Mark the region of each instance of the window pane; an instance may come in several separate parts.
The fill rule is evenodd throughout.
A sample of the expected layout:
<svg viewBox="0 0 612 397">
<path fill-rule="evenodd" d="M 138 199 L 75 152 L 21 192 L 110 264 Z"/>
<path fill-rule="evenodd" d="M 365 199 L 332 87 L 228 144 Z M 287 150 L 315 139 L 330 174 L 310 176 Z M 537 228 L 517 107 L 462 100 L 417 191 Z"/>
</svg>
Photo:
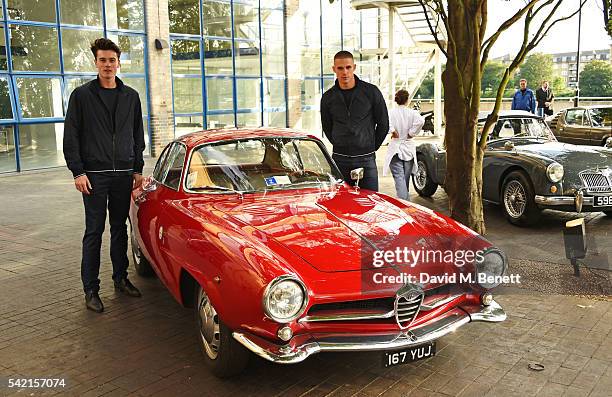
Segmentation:
<svg viewBox="0 0 612 397">
<path fill-rule="evenodd" d="M 300 58 L 302 74 L 309 76 L 317 76 L 321 74 L 320 59 L 321 38 L 320 35 L 320 13 L 319 2 L 315 2 L 304 0 L 300 0 L 299 13 L 288 21 L 288 26 L 294 26 L 299 27 L 304 31 L 299 35 L 303 38 L 301 43 L 295 43 L 302 46 L 302 53 Z"/>
<path fill-rule="evenodd" d="M 232 49 L 231 42 L 222 40 L 206 39 L 205 42 L 205 74 L 233 74 L 232 55 Z"/>
<path fill-rule="evenodd" d="M 229 2 L 225 3 L 204 0 L 203 5 L 203 35 L 208 36 L 231 37 L 231 8 Z"/>
<path fill-rule="evenodd" d="M 262 14 L 262 39 L 263 71 L 264 75 L 284 75 L 285 71 L 284 60 L 284 43 L 283 12 L 270 12 Z"/>
<path fill-rule="evenodd" d="M 101 0 L 60 0 L 60 4 L 62 23 L 89 26 L 102 26 L 102 5 Z"/>
<path fill-rule="evenodd" d="M 171 47 L 172 55 L 172 74 L 194 74 L 201 75 L 200 52 L 200 44 L 198 41 L 180 40 L 172 40 Z"/>
<path fill-rule="evenodd" d="M 7 5 L 8 19 L 33 21 L 44 22 L 56 22 L 55 0 L 8 0 Z"/>
<path fill-rule="evenodd" d="M 106 20 L 107 28 L 114 29 L 123 29 L 144 31 L 144 13 L 143 0 L 106 0 Z"/>
<path fill-rule="evenodd" d="M 103 37 L 103 31 L 90 31 L 62 28 L 62 44 L 65 70 L 71 72 L 96 72 L 93 55 L 90 49 L 90 44 L 98 38 Z"/>
<path fill-rule="evenodd" d="M 9 86 L 7 78 L 0 78 L 0 119 L 13 119 L 12 107 L 11 107 Z M 0 139 L 0 145 L 3 143 Z"/>
<path fill-rule="evenodd" d="M 200 35 L 199 0 L 169 0 L 168 5 L 170 20 L 170 33 L 176 33 L 193 34 Z"/>
<path fill-rule="evenodd" d="M 5 33 L 3 24 L 0 24 L 0 70 L 7 70 L 8 68 L 6 50 L 5 37 L 4 33 Z"/>
<path fill-rule="evenodd" d="M 59 78 L 16 78 L 19 101 L 24 119 L 25 118 L 54 117 L 63 117 L 63 108 L 61 86 Z"/>
<path fill-rule="evenodd" d="M 204 129 L 203 120 L 203 116 L 199 115 L 197 116 L 175 116 L 175 137 L 179 137 L 188 133 L 200 131 Z"/>
<path fill-rule="evenodd" d="M 235 42 L 235 46 L 238 50 L 235 62 L 236 66 L 236 75 L 241 75 L 260 76 L 260 60 L 258 47 L 258 43 L 254 42 Z"/>
<path fill-rule="evenodd" d="M 208 110 L 233 110 L 233 88 L 232 79 L 210 78 L 206 80 L 206 89 Z"/>
<path fill-rule="evenodd" d="M 259 127 L 262 125 L 261 120 L 261 113 L 257 112 L 258 113 L 237 113 L 237 123 L 238 123 L 237 127 Z"/>
<path fill-rule="evenodd" d="M 323 48 L 323 74 L 332 74 L 331 66 L 333 65 L 333 57 L 337 51 L 341 50 L 342 41 L 341 34 L 341 28 L 338 21 L 341 21 L 341 6 L 340 2 L 335 2 L 331 4 L 328 2 L 323 2 L 323 8 L 322 12 L 323 16 L 322 28 Z"/>
<path fill-rule="evenodd" d="M 11 32 L 11 50 L 14 70 L 21 71 L 59 71 L 58 40 L 56 28 L 52 28 L 29 26 L 10 25 Z"/>
<path fill-rule="evenodd" d="M 16 171 L 16 159 L 15 155 L 14 132 L 13 126 L 0 126 L 0 172 L 5 172 Z"/>
<path fill-rule="evenodd" d="M 168 168 L 166 169 L 164 178 L 163 183 L 167 186 L 177 191 L 179 186 L 186 152 L 185 147 L 181 144 L 176 143 L 171 151 L 169 159 L 170 163 Z"/>
<path fill-rule="evenodd" d="M 287 127 L 286 116 L 286 112 L 264 112 L 264 125 L 271 127 L 280 127 L 282 128 Z"/>
<path fill-rule="evenodd" d="M 143 78 L 125 77 L 121 77 L 121 79 L 125 84 L 129 86 L 138 92 L 141 103 L 141 110 L 143 115 L 148 114 L 147 105 L 147 100 L 145 79 Z"/>
<path fill-rule="evenodd" d="M 66 78 L 65 88 L 66 98 L 69 99 L 70 95 L 71 95 L 72 91 L 78 87 L 94 79 L 95 79 L 95 75 L 90 77 L 82 77 L 70 78 Z"/>
<path fill-rule="evenodd" d="M 65 161 L 63 155 L 63 123 L 52 123 L 48 124 L 19 125 L 20 156 L 21 164 L 23 169 L 32 169 L 65 165 Z"/>
<path fill-rule="evenodd" d="M 310 110 L 302 112 L 301 120 L 298 123 L 298 128 L 304 129 L 315 135 L 319 136 L 321 132 L 316 132 L 321 130 L 320 121 L 320 112 L 317 110 Z"/>
<path fill-rule="evenodd" d="M 262 8 L 278 8 L 282 9 L 283 7 L 283 0 L 261 0 L 261 2 L 260 3 Z"/>
<path fill-rule="evenodd" d="M 268 108 L 273 107 L 286 107 L 285 96 L 285 81 L 276 79 L 266 79 L 264 89 L 264 107 Z"/>
<path fill-rule="evenodd" d="M 360 31 L 360 12 L 353 9 L 348 2 L 343 2 L 343 12 L 342 17 L 344 29 L 343 32 L 344 35 L 343 40 L 344 40 L 343 47 L 344 49 L 352 52 L 356 50 L 360 47 L 359 43 Z"/>
<path fill-rule="evenodd" d="M 320 81 L 315 79 L 309 79 L 303 81 L 302 86 L 302 106 L 314 106 L 318 105 L 321 97 Z"/>
<path fill-rule="evenodd" d="M 185 78 L 173 77 L 174 110 L 175 113 L 200 113 L 203 111 L 202 98 L 202 83 L 201 78 Z"/>
<path fill-rule="evenodd" d="M 145 73 L 144 58 L 144 48 L 145 44 L 143 36 L 122 35 L 118 35 L 109 34 L 108 37 L 116 43 L 117 43 L 121 50 L 120 62 L 121 64 L 120 73 Z"/>
<path fill-rule="evenodd" d="M 237 90 L 236 94 L 237 100 L 237 105 L 239 109 L 260 109 L 260 79 L 237 79 L 236 84 Z"/>
<path fill-rule="evenodd" d="M 240 4 L 235 2 L 234 5 L 234 34 L 236 38 L 259 39 L 259 21 L 257 3 L 253 5 Z"/>
<path fill-rule="evenodd" d="M 229 127 L 234 127 L 234 114 L 220 114 L 218 115 L 208 115 L 208 127 L 209 129 Z"/>
</svg>

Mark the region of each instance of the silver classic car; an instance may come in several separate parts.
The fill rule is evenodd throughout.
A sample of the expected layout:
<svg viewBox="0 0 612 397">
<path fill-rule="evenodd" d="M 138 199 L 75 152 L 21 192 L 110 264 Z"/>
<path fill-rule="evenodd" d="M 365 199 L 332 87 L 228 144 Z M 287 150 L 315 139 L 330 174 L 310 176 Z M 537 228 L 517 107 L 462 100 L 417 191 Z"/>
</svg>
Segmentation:
<svg viewBox="0 0 612 397">
<path fill-rule="evenodd" d="M 489 136 L 483 162 L 483 200 L 501 204 L 508 221 L 517 225 L 528 225 L 537 222 L 541 209 L 553 209 L 565 211 L 586 212 L 603 211 L 608 217 L 612 215 L 612 140 L 605 147 L 583 146 L 558 142 L 544 121 L 539 117 L 524 111 L 508 111 L 500 113 L 499 119 Z M 428 142 L 417 146 L 418 174 L 412 177 L 415 188 L 419 195 L 427 197 L 433 195 L 439 185 L 444 185 L 446 170 L 446 153 L 443 147 Z M 487 114 L 482 112 L 479 116 L 479 126 L 484 125 Z"/>
</svg>

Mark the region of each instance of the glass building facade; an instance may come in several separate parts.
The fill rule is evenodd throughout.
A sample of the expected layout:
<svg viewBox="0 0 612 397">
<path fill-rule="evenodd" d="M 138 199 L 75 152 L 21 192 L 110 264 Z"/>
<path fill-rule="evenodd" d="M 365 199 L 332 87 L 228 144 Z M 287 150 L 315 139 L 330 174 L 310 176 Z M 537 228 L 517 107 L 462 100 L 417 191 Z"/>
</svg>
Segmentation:
<svg viewBox="0 0 612 397">
<path fill-rule="evenodd" d="M 64 165 L 62 149 L 63 123 L 69 96 L 75 88 L 97 76 L 89 45 L 97 37 L 111 38 L 122 48 L 120 78 L 140 93 L 147 144 L 151 138 L 150 126 L 149 86 L 157 77 L 148 73 L 148 51 L 157 51 L 148 45 L 155 37 L 168 41 L 175 136 L 207 128 L 256 126 L 294 127 L 314 131 L 320 130 L 319 103 L 322 92 L 333 84 L 334 78 L 331 68 L 334 53 L 341 49 L 352 50 L 358 60 L 363 20 L 361 14 L 351 9 L 348 0 L 272 0 L 160 0 L 159 4 L 167 5 L 169 31 L 167 36 L 159 37 L 158 21 L 145 17 L 145 5 L 149 6 L 157 0 L 0 0 L 0 173 L 60 166 Z"/>
</svg>

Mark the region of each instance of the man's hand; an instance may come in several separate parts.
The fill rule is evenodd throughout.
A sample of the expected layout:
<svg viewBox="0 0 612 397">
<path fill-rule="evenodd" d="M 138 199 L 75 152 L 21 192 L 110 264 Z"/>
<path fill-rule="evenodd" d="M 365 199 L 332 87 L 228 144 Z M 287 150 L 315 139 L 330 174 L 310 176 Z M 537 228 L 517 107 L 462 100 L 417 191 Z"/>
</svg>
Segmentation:
<svg viewBox="0 0 612 397">
<path fill-rule="evenodd" d="M 90 190 L 92 190 L 92 187 L 87 175 L 82 175 L 74 179 L 76 189 L 80 192 L 87 195 L 91 194 Z"/>
<path fill-rule="evenodd" d="M 393 138 L 395 139 L 399 138 L 399 133 L 395 130 L 393 130 L 391 134 L 392 136 L 392 140 Z"/>
<path fill-rule="evenodd" d="M 133 189 L 137 189 L 138 188 L 142 185 L 144 177 L 140 174 L 134 173 L 133 176 Z"/>
</svg>

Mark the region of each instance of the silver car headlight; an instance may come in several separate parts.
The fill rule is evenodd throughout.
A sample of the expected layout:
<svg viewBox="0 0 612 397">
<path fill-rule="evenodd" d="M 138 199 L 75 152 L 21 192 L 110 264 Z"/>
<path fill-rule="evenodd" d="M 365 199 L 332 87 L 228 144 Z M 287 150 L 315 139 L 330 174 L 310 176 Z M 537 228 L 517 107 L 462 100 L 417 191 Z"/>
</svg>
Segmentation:
<svg viewBox="0 0 612 397">
<path fill-rule="evenodd" d="M 264 293 L 263 302 L 263 306 L 265 314 L 272 319 L 280 323 L 286 323 L 294 320 L 300 316 L 306 307 L 307 301 L 307 293 L 304 285 L 297 277 L 290 275 L 286 275 L 275 278 L 267 287 Z"/>
<path fill-rule="evenodd" d="M 562 165 L 558 163 L 554 162 L 548 166 L 546 171 L 548 179 L 552 182 L 555 183 L 561 181 L 564 175 L 564 169 Z"/>
<path fill-rule="evenodd" d="M 497 248 L 492 247 L 485 250 L 481 256 L 480 260 L 476 259 L 476 273 L 478 284 L 484 288 L 489 289 L 493 288 L 500 284 L 499 278 L 504 275 L 507 267 L 507 259 L 505 254 Z"/>
</svg>

